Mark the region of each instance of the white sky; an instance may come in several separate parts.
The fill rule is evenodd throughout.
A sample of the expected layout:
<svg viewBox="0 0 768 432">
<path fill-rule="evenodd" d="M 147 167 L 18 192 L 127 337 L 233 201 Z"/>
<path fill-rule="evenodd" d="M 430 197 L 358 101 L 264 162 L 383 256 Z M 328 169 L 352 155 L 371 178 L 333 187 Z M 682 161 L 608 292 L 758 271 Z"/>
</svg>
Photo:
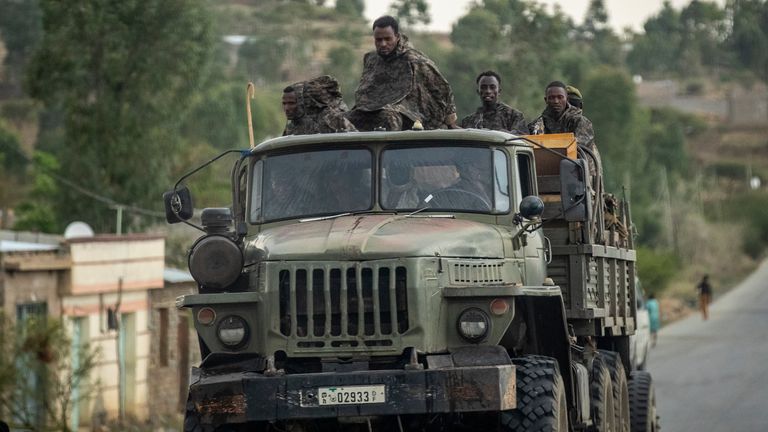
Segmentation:
<svg viewBox="0 0 768 432">
<path fill-rule="evenodd" d="M 663 0 L 604 0 L 609 16 L 609 21 L 619 34 L 626 27 L 630 27 L 636 31 L 642 30 L 642 26 L 647 18 L 657 13 L 662 8 Z M 427 0 L 430 6 L 430 14 L 433 22 L 425 29 L 432 31 L 449 32 L 453 23 L 460 17 L 464 15 L 474 0 Z M 558 3 L 564 12 L 570 15 L 577 24 L 582 22 L 590 0 L 536 0 L 550 6 Z M 365 15 L 371 23 L 375 18 L 388 13 L 392 0 L 365 0 Z M 671 0 L 671 4 L 678 9 L 688 4 L 691 0 Z M 718 4 L 723 5 L 726 0 L 715 0 Z"/>
</svg>

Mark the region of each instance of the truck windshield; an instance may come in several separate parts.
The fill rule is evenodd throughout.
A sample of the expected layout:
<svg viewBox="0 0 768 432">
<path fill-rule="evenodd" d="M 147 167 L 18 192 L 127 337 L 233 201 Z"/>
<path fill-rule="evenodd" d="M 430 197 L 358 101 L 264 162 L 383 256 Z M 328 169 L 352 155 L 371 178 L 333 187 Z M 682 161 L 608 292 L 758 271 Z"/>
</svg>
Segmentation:
<svg viewBox="0 0 768 432">
<path fill-rule="evenodd" d="M 384 150 L 382 157 L 381 201 L 383 209 L 394 210 L 408 210 L 424 208 L 452 211 L 487 212 L 505 212 L 509 210 L 508 178 L 506 168 L 506 157 L 503 152 L 487 148 L 443 146 L 439 147 L 401 148 Z M 430 202 L 424 201 L 431 195 Z"/>
<path fill-rule="evenodd" d="M 297 153 L 270 156 L 254 164 L 253 183 L 251 202 L 251 222 L 324 215 L 330 215 L 372 209 L 372 153 L 366 149 L 345 149 L 338 150 L 308 151 Z"/>
</svg>

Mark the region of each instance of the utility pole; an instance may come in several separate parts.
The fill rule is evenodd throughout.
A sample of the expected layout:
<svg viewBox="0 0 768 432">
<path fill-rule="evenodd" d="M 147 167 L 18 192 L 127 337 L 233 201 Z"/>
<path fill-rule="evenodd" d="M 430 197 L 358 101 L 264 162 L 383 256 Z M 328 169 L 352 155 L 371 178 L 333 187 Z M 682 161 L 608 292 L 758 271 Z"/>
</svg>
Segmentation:
<svg viewBox="0 0 768 432">
<path fill-rule="evenodd" d="M 116 234 L 121 236 L 122 232 L 122 217 L 125 206 L 117 204 L 118 205 L 111 206 L 111 208 L 116 210 Z"/>
</svg>

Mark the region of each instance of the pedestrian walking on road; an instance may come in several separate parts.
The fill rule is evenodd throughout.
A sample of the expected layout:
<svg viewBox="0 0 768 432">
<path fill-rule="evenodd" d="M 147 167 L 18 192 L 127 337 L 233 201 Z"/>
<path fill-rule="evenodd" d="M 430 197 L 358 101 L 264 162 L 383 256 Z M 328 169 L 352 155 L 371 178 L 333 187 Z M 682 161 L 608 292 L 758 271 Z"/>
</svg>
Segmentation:
<svg viewBox="0 0 768 432">
<path fill-rule="evenodd" d="M 646 309 L 648 310 L 650 327 L 651 339 L 651 347 L 655 347 L 657 339 L 657 334 L 660 327 L 660 315 L 659 304 L 656 299 L 654 294 L 650 294 L 648 299 L 646 303 Z"/>
<path fill-rule="evenodd" d="M 708 280 L 708 275 L 704 275 L 701 281 L 697 286 L 697 289 L 699 293 L 699 306 L 704 320 L 708 320 L 708 307 L 711 301 L 712 297 L 712 288 Z"/>
</svg>

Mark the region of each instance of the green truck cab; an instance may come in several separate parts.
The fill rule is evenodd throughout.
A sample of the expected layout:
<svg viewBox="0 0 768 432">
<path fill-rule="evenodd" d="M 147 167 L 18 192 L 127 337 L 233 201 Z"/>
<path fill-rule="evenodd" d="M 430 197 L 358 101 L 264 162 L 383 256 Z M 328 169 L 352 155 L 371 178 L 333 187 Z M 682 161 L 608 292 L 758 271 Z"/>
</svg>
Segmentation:
<svg viewBox="0 0 768 432">
<path fill-rule="evenodd" d="M 630 240 L 621 242 L 603 225 L 603 200 L 596 200 L 585 161 L 561 156 L 526 138 L 487 130 L 441 130 L 307 135 L 270 139 L 241 154 L 232 171 L 232 206 L 202 211 L 203 236 L 190 249 L 189 266 L 200 293 L 178 298 L 177 306 L 192 309 L 204 361 L 192 371 L 184 431 L 437 430 L 626 430 L 645 419 L 648 431 L 657 425 L 653 404 L 630 410 L 629 398 L 653 395 L 649 374 L 635 380 L 629 366 L 629 338 L 635 326 L 634 254 Z M 192 223 L 190 192 L 179 184 L 165 195 L 167 221 Z M 536 159 L 545 156 L 560 163 L 556 175 L 537 176 Z M 628 207 L 622 203 L 620 216 L 629 225 Z"/>
</svg>

